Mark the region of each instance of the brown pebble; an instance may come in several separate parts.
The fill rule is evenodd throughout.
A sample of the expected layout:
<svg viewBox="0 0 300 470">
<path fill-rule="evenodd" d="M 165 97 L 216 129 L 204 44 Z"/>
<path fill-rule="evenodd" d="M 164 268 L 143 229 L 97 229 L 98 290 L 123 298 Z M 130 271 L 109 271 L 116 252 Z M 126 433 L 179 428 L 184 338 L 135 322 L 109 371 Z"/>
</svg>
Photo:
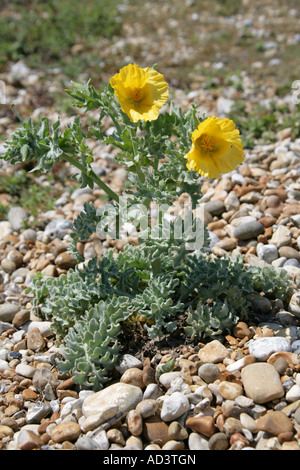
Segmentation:
<svg viewBox="0 0 300 470">
<path fill-rule="evenodd" d="M 236 442 L 239 441 L 243 442 L 244 445 L 247 446 L 250 444 L 248 440 L 247 440 L 245 436 L 238 432 L 234 432 L 230 437 L 230 445 L 232 445 Z"/>
<path fill-rule="evenodd" d="M 51 431 L 51 439 L 55 442 L 60 443 L 66 441 L 72 441 L 77 440 L 81 433 L 81 428 L 79 424 L 75 422 L 69 421 L 67 422 L 63 422 L 59 424 L 52 430 Z"/>
<path fill-rule="evenodd" d="M 147 386 L 152 383 L 156 383 L 155 376 L 155 370 L 149 365 L 147 365 L 143 368 L 142 373 L 142 380 L 145 386 Z"/>
<path fill-rule="evenodd" d="M 248 337 L 250 338 L 252 335 L 250 330 L 248 326 L 245 322 L 239 321 L 235 326 L 233 330 L 233 334 L 234 334 L 236 338 L 238 338 L 242 339 L 247 336 Z"/>
<path fill-rule="evenodd" d="M 202 416 L 200 417 L 191 417 L 186 420 L 186 426 L 193 431 L 200 432 L 198 433 L 202 434 L 207 437 L 211 437 L 216 430 L 215 419 L 211 416 Z"/>
<path fill-rule="evenodd" d="M 294 437 L 294 433 L 291 431 L 287 431 L 285 432 L 279 433 L 277 437 L 280 444 L 287 441 L 292 441 Z"/>
<path fill-rule="evenodd" d="M 276 411 L 270 410 L 264 415 L 257 419 L 257 426 L 259 430 L 267 432 L 277 437 L 280 433 L 293 432 L 293 428 L 294 429 L 292 420 L 282 411 Z"/>
<path fill-rule="evenodd" d="M 74 384 L 73 380 L 73 377 L 69 378 L 60 383 L 57 387 L 56 390 L 68 390 L 76 385 Z"/>
<path fill-rule="evenodd" d="M 33 327 L 28 330 L 27 337 L 27 348 L 32 350 L 33 351 L 37 351 L 42 350 L 45 346 L 45 341 L 38 328 L 37 327 Z"/>
<path fill-rule="evenodd" d="M 142 389 L 146 387 L 143 381 L 143 371 L 135 367 L 133 367 L 128 369 L 121 375 L 120 382 L 136 386 Z"/>
<path fill-rule="evenodd" d="M 144 420 L 143 435 L 146 440 L 150 443 L 158 444 L 161 447 L 170 440 L 168 433 L 168 425 L 157 416 L 154 415 Z"/>
<path fill-rule="evenodd" d="M 24 400 L 33 400 L 37 399 L 37 393 L 33 390 L 29 388 L 22 390 L 22 396 Z"/>
</svg>

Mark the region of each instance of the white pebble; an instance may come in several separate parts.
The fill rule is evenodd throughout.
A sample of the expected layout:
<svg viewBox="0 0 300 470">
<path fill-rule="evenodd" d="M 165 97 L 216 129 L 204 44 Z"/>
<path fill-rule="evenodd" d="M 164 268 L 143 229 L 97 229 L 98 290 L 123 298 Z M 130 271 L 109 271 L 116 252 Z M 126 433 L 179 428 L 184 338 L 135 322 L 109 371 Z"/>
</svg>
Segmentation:
<svg viewBox="0 0 300 470">
<path fill-rule="evenodd" d="M 16 366 L 15 372 L 20 375 L 28 378 L 32 378 L 36 370 L 35 368 L 31 366 L 26 364 L 21 363 Z"/>
<path fill-rule="evenodd" d="M 2 359 L 0 359 L 0 372 L 4 372 L 8 367 L 9 369 L 9 365 L 7 361 Z"/>
<path fill-rule="evenodd" d="M 295 384 L 287 391 L 286 396 L 286 400 L 289 402 L 295 402 L 295 401 L 300 399 L 300 387 L 296 384 Z"/>
<path fill-rule="evenodd" d="M 291 352 L 291 345 L 289 341 L 285 338 L 281 337 L 262 337 L 264 338 L 259 338 L 255 340 L 251 340 L 249 344 L 249 353 L 255 357 L 259 361 L 263 361 L 267 360 L 270 355 L 275 352 L 280 351 L 286 351 Z"/>
<path fill-rule="evenodd" d="M 189 410 L 190 404 L 187 397 L 183 393 L 179 392 L 175 392 L 166 398 L 163 403 L 161 411 L 161 419 L 168 422 L 176 419 L 182 415 Z"/>
</svg>

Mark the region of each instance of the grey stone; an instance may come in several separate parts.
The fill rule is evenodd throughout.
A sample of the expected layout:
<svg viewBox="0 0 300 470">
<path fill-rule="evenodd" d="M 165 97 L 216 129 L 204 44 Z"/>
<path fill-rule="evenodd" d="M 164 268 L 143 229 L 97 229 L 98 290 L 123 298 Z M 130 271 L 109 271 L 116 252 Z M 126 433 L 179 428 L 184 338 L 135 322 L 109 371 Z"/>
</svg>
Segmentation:
<svg viewBox="0 0 300 470">
<path fill-rule="evenodd" d="M 15 304 L 5 303 L 0 305 L 0 322 L 11 322 L 13 319 L 15 315 L 20 309 L 21 308 L 17 305 Z"/>
<path fill-rule="evenodd" d="M 37 238 L 37 234 L 35 230 L 29 228 L 25 230 L 24 230 L 21 235 L 21 239 L 24 241 L 28 241 L 33 243 L 35 242 Z"/>
<path fill-rule="evenodd" d="M 83 436 L 78 438 L 75 444 L 76 449 L 79 450 L 101 450 L 101 448 L 100 446 L 95 439 L 92 438 L 87 436 Z"/>
<path fill-rule="evenodd" d="M 253 221 L 248 223 L 243 223 L 237 226 L 234 230 L 234 231 L 233 235 L 240 240 L 247 240 L 255 238 L 264 231 L 264 227 L 263 226 L 260 222 L 257 221 Z"/>
<path fill-rule="evenodd" d="M 133 367 L 142 368 L 142 361 L 129 354 L 123 354 L 125 355 L 121 356 L 118 364 L 116 367 L 116 369 L 119 373 L 123 374 L 126 370 Z"/>
<path fill-rule="evenodd" d="M 258 314 L 267 314 L 271 311 L 272 307 L 272 305 L 269 299 L 265 297 L 258 294 L 254 294 L 249 296 L 249 300 L 250 300 L 253 311 Z"/>
<path fill-rule="evenodd" d="M 198 375 L 207 383 L 212 383 L 219 378 L 220 374 L 221 373 L 219 368 L 216 364 L 212 363 L 207 363 L 201 365 L 198 370 Z"/>
<path fill-rule="evenodd" d="M 28 410 L 26 417 L 26 422 L 29 424 L 36 424 L 40 423 L 42 419 L 48 416 L 52 411 L 51 407 L 49 403 L 38 403 L 34 405 Z"/>
<path fill-rule="evenodd" d="M 270 355 L 275 352 L 280 351 L 284 351 L 291 352 L 291 346 L 290 342 L 286 338 L 273 336 L 274 337 L 265 337 L 259 338 L 255 340 L 250 341 L 249 346 L 249 353 L 255 357 L 259 361 L 263 361 L 267 360 Z"/>
<path fill-rule="evenodd" d="M 58 219 L 52 221 L 45 227 L 44 234 L 51 239 L 53 239 L 57 238 L 61 239 L 68 233 L 68 229 L 69 229 L 72 223 L 70 220 L 66 219 Z"/>
<path fill-rule="evenodd" d="M 259 258 L 266 262 L 270 264 L 271 263 L 278 258 L 278 251 L 276 246 L 272 244 L 268 244 L 266 245 L 262 244 L 258 244 L 257 249 L 257 254 Z"/>
<path fill-rule="evenodd" d="M 19 206 L 14 206 L 16 207 L 11 207 L 8 212 L 8 220 L 13 230 L 18 231 L 22 229 L 24 221 L 28 218 L 27 212 L 21 207 Z"/>
<path fill-rule="evenodd" d="M 213 200 L 205 203 L 204 204 L 204 210 L 208 212 L 212 215 L 220 215 L 224 212 L 226 211 L 226 207 L 223 201 L 217 200 Z"/>
</svg>

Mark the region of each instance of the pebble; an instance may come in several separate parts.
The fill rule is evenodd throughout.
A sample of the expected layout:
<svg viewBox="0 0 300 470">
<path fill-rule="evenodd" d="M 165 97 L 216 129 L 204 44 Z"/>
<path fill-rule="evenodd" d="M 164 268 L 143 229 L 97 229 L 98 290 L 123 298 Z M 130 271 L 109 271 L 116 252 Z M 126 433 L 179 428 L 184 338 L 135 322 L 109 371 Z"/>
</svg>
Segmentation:
<svg viewBox="0 0 300 470">
<path fill-rule="evenodd" d="M 217 365 L 213 363 L 207 363 L 201 365 L 198 370 L 198 375 L 207 383 L 212 383 L 220 377 L 221 372 Z"/>
<path fill-rule="evenodd" d="M 104 410 L 114 405 L 119 407 L 120 413 L 127 412 L 135 407 L 142 399 L 143 394 L 141 389 L 133 385 L 119 382 L 91 395 L 87 396 L 83 402 L 82 409 L 83 413 L 86 417 L 99 412 L 99 409 Z"/>
<path fill-rule="evenodd" d="M 248 365 L 242 369 L 241 374 L 245 394 L 256 403 L 261 404 L 280 398 L 284 395 L 284 390 L 278 373 L 275 368 L 270 364 L 261 362 L 263 363 L 255 363 Z"/>
<path fill-rule="evenodd" d="M 11 322 L 16 314 L 20 309 L 19 305 L 7 303 L 4 303 L 0 305 L 0 321 L 3 322 Z"/>
<path fill-rule="evenodd" d="M 258 430 L 264 431 L 270 434 L 277 436 L 281 433 L 288 432 L 293 432 L 293 424 L 284 412 L 280 411 L 275 411 L 271 410 L 257 420 L 257 426 Z"/>
<path fill-rule="evenodd" d="M 72 222 L 70 220 L 64 219 L 58 219 L 52 221 L 45 226 L 44 233 L 45 237 L 47 237 L 51 240 L 58 238 L 58 239 L 62 239 L 68 234 L 68 230 L 70 227 Z"/>
<path fill-rule="evenodd" d="M 249 345 L 249 353 L 255 357 L 259 361 L 266 361 L 271 354 L 277 351 L 291 351 L 291 345 L 289 341 L 285 338 L 279 337 L 267 337 L 265 338 L 259 338 L 251 341 Z"/>
<path fill-rule="evenodd" d="M 21 207 L 17 206 L 14 206 L 9 209 L 8 214 L 8 221 L 10 224 L 13 230 L 18 231 L 22 229 L 24 221 L 28 218 L 27 212 Z"/>
<path fill-rule="evenodd" d="M 161 412 L 161 419 L 167 422 L 172 421 L 178 418 L 190 409 L 190 405 L 186 395 L 180 392 L 174 392 L 163 401 Z"/>
<path fill-rule="evenodd" d="M 263 226 L 260 222 L 256 221 L 252 221 L 247 223 L 243 223 L 239 225 L 234 229 L 233 234 L 238 240 L 249 240 L 253 238 L 255 238 L 264 231 L 264 227 Z"/>
<path fill-rule="evenodd" d="M 191 417 L 186 420 L 186 426 L 190 429 L 195 432 L 197 432 L 205 436 L 210 438 L 215 432 L 216 431 L 216 427 L 214 418 L 211 416 L 202 416 L 198 417 Z"/>
<path fill-rule="evenodd" d="M 79 424 L 75 422 L 69 421 L 65 422 L 63 422 L 59 424 L 52 429 L 51 430 L 50 434 L 51 438 L 53 441 L 58 443 L 68 441 L 75 441 L 79 437 L 81 433 L 81 429 Z"/>
</svg>

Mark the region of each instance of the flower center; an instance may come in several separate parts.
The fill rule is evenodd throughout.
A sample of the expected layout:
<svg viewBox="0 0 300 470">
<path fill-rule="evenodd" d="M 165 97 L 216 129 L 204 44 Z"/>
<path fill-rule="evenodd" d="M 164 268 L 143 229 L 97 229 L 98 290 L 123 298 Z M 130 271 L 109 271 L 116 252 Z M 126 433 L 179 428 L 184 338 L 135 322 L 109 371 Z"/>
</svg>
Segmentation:
<svg viewBox="0 0 300 470">
<path fill-rule="evenodd" d="M 199 139 L 199 145 L 203 151 L 211 151 L 215 150 L 215 138 L 204 133 L 204 134 L 201 135 Z"/>
<path fill-rule="evenodd" d="M 132 95 L 132 99 L 135 101 L 140 101 L 142 98 L 142 90 L 139 88 L 135 88 L 134 90 L 133 88 Z"/>
</svg>

